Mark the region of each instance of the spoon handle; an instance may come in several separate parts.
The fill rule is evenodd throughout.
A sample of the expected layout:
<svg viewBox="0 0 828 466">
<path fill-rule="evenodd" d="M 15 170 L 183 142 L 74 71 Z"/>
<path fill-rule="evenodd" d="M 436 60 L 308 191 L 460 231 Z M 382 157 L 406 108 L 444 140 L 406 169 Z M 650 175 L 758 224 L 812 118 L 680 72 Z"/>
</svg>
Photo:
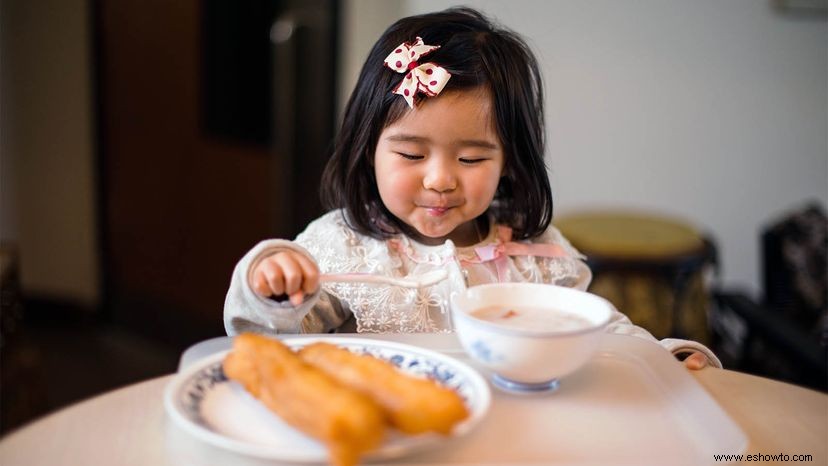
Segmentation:
<svg viewBox="0 0 828 466">
<path fill-rule="evenodd" d="M 393 278 L 378 274 L 364 273 L 336 273 L 332 274 L 322 274 L 320 278 L 322 282 L 344 282 L 367 283 L 376 283 L 389 284 L 409 288 L 415 288 L 419 287 L 419 282 L 410 280 Z"/>
<path fill-rule="evenodd" d="M 443 275 L 436 275 L 425 280 L 408 279 L 389 277 L 381 274 L 363 273 L 330 273 L 320 275 L 321 282 L 346 282 L 369 283 L 377 283 L 394 285 L 406 288 L 418 288 L 431 285 L 445 278 Z"/>
</svg>

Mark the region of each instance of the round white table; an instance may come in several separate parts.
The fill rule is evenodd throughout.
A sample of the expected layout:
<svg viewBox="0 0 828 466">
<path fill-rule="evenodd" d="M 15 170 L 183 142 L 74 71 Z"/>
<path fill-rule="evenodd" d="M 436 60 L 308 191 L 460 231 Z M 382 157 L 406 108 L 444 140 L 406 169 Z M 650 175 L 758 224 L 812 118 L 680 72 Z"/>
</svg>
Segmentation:
<svg viewBox="0 0 828 466">
<path fill-rule="evenodd" d="M 165 413 L 162 400 L 165 387 L 175 375 L 168 375 L 115 390 L 76 404 L 49 415 L 17 430 L 0 439 L 0 466 L 27 465 L 192 465 L 229 464 L 251 466 L 277 463 L 242 456 L 203 444 L 176 426 Z M 744 431 L 749 441 L 746 454 L 776 455 L 811 455 L 812 461 L 805 464 L 828 464 L 828 395 L 789 384 L 721 369 L 706 368 L 691 372 L 692 377 Z M 406 343 L 417 343 L 454 356 L 459 355 L 456 340 L 453 336 L 393 336 L 383 335 L 378 337 Z M 210 353 L 227 347 L 229 341 L 218 339 L 205 342 L 196 353 Z M 201 356 L 190 351 L 182 356 L 182 367 L 190 364 Z M 474 460 L 451 457 L 451 464 L 478 464 Z M 432 465 L 434 456 L 413 461 Z M 522 464 L 547 464 L 538 462 L 518 461 Z M 407 459 L 403 458 L 393 464 L 403 464 Z"/>
</svg>

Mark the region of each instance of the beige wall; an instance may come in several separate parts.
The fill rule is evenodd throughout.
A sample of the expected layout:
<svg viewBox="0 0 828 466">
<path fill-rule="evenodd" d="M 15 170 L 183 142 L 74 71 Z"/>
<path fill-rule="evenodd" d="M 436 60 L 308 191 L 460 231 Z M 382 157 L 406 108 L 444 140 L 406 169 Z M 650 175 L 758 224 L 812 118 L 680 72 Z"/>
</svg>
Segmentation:
<svg viewBox="0 0 828 466">
<path fill-rule="evenodd" d="M 359 73 L 370 49 L 378 38 L 392 22 L 404 15 L 404 2 L 400 0 L 343 0 L 341 4 L 341 16 L 340 21 L 342 38 L 339 42 L 339 55 L 340 59 L 338 75 L 340 79 L 338 84 L 339 102 L 339 113 L 343 109 L 356 82 Z"/>
<path fill-rule="evenodd" d="M 471 0 L 462 3 L 482 8 L 527 37 L 542 61 L 548 89 L 549 154 L 558 213 L 596 206 L 628 206 L 658 210 L 688 218 L 718 238 L 726 281 L 758 291 L 758 230 L 770 218 L 810 197 L 828 205 L 828 52 L 826 19 L 781 16 L 764 0 L 640 1 L 619 6 L 614 0 L 566 1 L 538 0 L 515 1 Z M 93 180 L 88 4 L 82 0 L 3 0 L 0 9 L 0 240 L 15 240 L 20 247 L 22 282 L 28 292 L 59 295 L 94 305 L 99 299 Z M 340 106 L 346 100 L 370 46 L 387 26 L 399 16 L 443 8 L 455 2 L 440 0 L 344 0 L 340 73 Z"/>
<path fill-rule="evenodd" d="M 828 209 L 828 25 L 825 11 L 811 16 L 805 11 L 779 12 L 776 0 L 642 0 L 628 3 L 614 0 L 404 0 L 401 15 L 417 14 L 457 5 L 475 6 L 525 36 L 540 60 L 547 88 L 548 159 L 555 198 L 556 216 L 577 210 L 608 207 L 644 209 L 684 218 L 713 235 L 719 245 L 724 282 L 758 294 L 760 290 L 759 231 L 769 220 L 812 199 Z M 367 24 L 372 20 L 365 16 L 351 32 L 360 35 L 370 28 L 381 32 L 395 18 L 387 18 L 384 25 Z M 356 48 L 348 52 L 363 56 L 365 51 Z"/>
<path fill-rule="evenodd" d="M 100 299 L 97 243 L 94 214 L 93 141 L 90 54 L 90 14 L 85 0 L 46 0 L 35 2 L 20 0 L 5 0 L 0 11 L 0 42 L 2 46 L 2 81 L 0 143 L 2 194 L 0 217 L 2 240 L 16 243 L 19 249 L 21 281 L 26 293 L 55 296 L 93 307 Z"/>
</svg>

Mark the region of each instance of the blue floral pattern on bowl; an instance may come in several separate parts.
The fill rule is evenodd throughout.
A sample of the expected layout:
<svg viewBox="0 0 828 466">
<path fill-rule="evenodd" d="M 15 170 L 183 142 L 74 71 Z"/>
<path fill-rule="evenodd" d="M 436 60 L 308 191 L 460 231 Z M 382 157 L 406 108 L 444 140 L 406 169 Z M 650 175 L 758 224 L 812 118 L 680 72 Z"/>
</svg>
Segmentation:
<svg viewBox="0 0 828 466">
<path fill-rule="evenodd" d="M 482 361 L 489 364 L 493 363 L 502 362 L 504 359 L 502 355 L 496 354 L 488 344 L 482 340 L 475 340 L 470 346 L 471 351 L 475 354 L 473 355 Z"/>
</svg>

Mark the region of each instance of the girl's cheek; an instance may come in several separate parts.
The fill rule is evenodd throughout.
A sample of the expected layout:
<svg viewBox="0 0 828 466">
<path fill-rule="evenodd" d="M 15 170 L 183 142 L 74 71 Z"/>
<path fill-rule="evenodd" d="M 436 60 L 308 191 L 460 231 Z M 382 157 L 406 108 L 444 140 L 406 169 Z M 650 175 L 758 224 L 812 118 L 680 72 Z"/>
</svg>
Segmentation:
<svg viewBox="0 0 828 466">
<path fill-rule="evenodd" d="M 386 181 L 390 184 L 397 187 L 408 186 L 416 182 L 416 177 L 411 170 L 400 168 L 401 169 L 392 170 L 384 174 Z"/>
<path fill-rule="evenodd" d="M 380 189 L 380 193 L 385 203 L 398 201 L 402 197 L 407 197 L 411 195 L 416 183 L 412 181 L 409 177 L 402 173 L 398 172 L 386 172 L 382 174 L 378 174 L 378 185 Z"/>
</svg>

